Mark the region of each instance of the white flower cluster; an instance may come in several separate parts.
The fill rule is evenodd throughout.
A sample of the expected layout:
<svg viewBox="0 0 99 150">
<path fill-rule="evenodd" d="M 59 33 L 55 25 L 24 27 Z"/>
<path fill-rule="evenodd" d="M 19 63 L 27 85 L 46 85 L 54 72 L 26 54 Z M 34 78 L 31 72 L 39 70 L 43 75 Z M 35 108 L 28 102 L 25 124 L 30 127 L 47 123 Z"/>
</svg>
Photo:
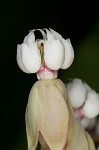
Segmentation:
<svg viewBox="0 0 99 150">
<path fill-rule="evenodd" d="M 68 39 L 65 40 L 60 34 L 55 31 L 51 29 L 47 30 L 49 29 L 40 30 L 42 29 L 36 29 L 31 31 L 30 32 L 26 37 L 25 37 L 23 42 L 20 46 L 20 43 L 17 47 L 17 62 L 21 70 L 26 73 L 34 73 L 38 72 L 41 67 L 42 63 L 41 59 L 43 59 L 40 57 L 44 57 L 44 63 L 48 68 L 53 70 L 57 70 L 61 68 L 62 69 L 67 69 L 72 63 L 74 59 L 74 53 L 70 40 Z M 37 31 L 35 30 L 39 30 L 41 33 L 43 37 L 43 39 L 38 40 L 40 39 L 35 40 L 35 36 L 34 31 Z M 41 45 L 39 44 L 43 44 L 44 52 L 43 51 L 44 56 L 41 56 L 40 47 Z"/>
<path fill-rule="evenodd" d="M 76 109 L 81 108 L 81 112 L 82 112 L 84 116 L 90 119 L 94 118 L 95 117 L 99 114 L 99 94 L 97 93 L 90 87 L 84 82 L 81 81 L 83 80 L 78 79 L 74 79 L 74 80 L 68 83 L 67 86 L 67 90 L 71 101 L 72 107 Z"/>
</svg>

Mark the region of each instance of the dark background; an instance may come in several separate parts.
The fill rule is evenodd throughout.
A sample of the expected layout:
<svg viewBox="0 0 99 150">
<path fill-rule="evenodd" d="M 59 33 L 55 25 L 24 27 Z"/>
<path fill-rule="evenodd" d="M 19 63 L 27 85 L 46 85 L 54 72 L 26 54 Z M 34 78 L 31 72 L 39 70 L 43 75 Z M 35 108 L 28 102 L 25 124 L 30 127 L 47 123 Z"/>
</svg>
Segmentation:
<svg viewBox="0 0 99 150">
<path fill-rule="evenodd" d="M 80 78 L 87 82 L 88 84 L 98 92 L 99 92 L 99 13 L 98 4 L 94 1 L 90 1 L 78 0 L 80 1 L 72 0 L 51 1 L 35 0 L 29 1 L 17 0 L 13 1 L 9 0 L 9 1 L 1 1 L 0 8 L 0 26 L 1 24 L 0 33 L 0 73 L 1 77 L 0 88 L 0 109 L 1 117 L 0 121 L 1 127 L 0 135 L 1 139 L 0 150 L 25 150 L 28 148 L 26 147 L 25 118 L 24 120 L 26 106 L 29 92 L 33 84 L 37 80 L 35 74 L 31 75 L 26 74 L 21 71 L 18 67 L 16 61 L 16 52 L 17 44 L 21 43 L 30 30 L 37 28 L 49 27 L 60 33 L 65 39 L 69 37 L 71 40 L 75 53 L 75 58 L 74 62 L 70 68 L 64 71 L 59 71 L 59 77 L 66 83 L 69 78 Z"/>
</svg>

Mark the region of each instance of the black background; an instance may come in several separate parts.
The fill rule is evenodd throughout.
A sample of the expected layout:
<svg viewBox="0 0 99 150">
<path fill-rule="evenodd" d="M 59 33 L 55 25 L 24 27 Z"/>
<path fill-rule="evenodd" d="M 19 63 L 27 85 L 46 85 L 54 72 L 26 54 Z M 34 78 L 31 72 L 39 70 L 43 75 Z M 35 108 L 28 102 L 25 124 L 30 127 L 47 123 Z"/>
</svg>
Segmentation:
<svg viewBox="0 0 99 150">
<path fill-rule="evenodd" d="M 80 1 L 72 0 L 48 1 L 38 0 L 26 1 L 20 0 L 6 1 L 1 1 L 0 8 L 0 26 L 1 24 L 0 33 L 0 73 L 1 77 L 0 88 L 0 109 L 1 117 L 0 121 L 1 127 L 0 135 L 1 139 L 0 149 L 18 150 L 26 149 L 25 121 L 24 120 L 25 110 L 27 102 L 29 92 L 33 84 L 37 80 L 35 74 L 31 75 L 26 74 L 21 71 L 18 67 L 16 61 L 16 52 L 17 44 L 22 43 L 24 37 L 28 34 L 29 30 L 35 29 L 36 28 L 40 28 L 49 27 L 60 33 L 65 39 L 69 37 L 70 38 L 76 54 L 79 50 L 79 44 L 88 34 L 90 37 L 90 33 L 94 26 L 99 20 L 99 13 L 98 4 L 94 1 L 90 1 L 78 0 Z M 82 74 L 78 73 L 77 75 L 87 81 L 95 88 L 99 91 L 99 81 L 98 77 L 99 73 L 99 68 L 97 68 L 98 72 L 90 72 L 97 75 L 95 79 L 93 79 L 93 75 L 91 74 L 90 80 L 89 80 L 90 69 L 88 75 L 84 76 L 84 71 Z M 61 72 L 60 70 L 60 76 L 65 82 L 69 77 L 73 77 L 75 76 L 75 69 L 71 67 L 70 71 L 66 69 L 67 76 L 64 77 L 65 71 Z M 99 55 L 99 43 L 97 51 Z M 97 59 L 96 64 L 98 61 L 98 57 L 96 52 Z M 76 71 L 80 72 L 80 67 Z M 95 61 L 95 57 L 91 60 Z M 99 34 L 97 38 L 99 41 Z M 90 56 L 89 54 L 87 60 Z M 87 62 L 83 64 L 86 65 Z M 96 82 L 91 82 L 93 80 Z"/>
</svg>

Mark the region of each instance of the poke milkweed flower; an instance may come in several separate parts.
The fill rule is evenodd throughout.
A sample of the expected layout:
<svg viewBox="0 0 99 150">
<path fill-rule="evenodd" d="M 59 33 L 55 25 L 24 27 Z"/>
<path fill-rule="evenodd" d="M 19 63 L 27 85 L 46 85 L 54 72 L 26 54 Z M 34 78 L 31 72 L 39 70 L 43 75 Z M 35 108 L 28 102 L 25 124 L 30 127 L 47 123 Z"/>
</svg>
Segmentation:
<svg viewBox="0 0 99 150">
<path fill-rule="evenodd" d="M 49 149 L 54 150 L 95 150 L 95 148 L 92 140 L 88 133 L 83 130 L 78 122 L 75 122 L 73 115 L 72 107 L 69 98 L 67 91 L 64 84 L 60 79 L 56 79 L 59 69 L 66 69 L 71 66 L 74 59 L 74 52 L 71 43 L 69 39 L 65 40 L 60 34 L 55 31 L 51 29 L 45 29 L 44 30 L 38 29 L 41 33 L 43 38 L 35 40 L 35 35 L 33 32 L 37 30 L 32 30 L 24 39 L 22 44 L 18 45 L 17 50 L 17 62 L 21 70 L 26 73 L 37 73 L 37 77 L 39 81 L 36 82 L 31 89 L 29 96 L 28 103 L 26 109 L 26 116 L 25 114 L 26 122 L 26 129 L 28 146 L 28 150 L 36 150 L 38 141 L 40 142 L 42 150 L 44 149 L 49 150 Z M 83 146 L 82 148 L 81 143 Z"/>
<path fill-rule="evenodd" d="M 30 31 L 30 33 L 25 37 L 23 42 L 22 44 L 18 44 L 17 49 L 17 62 L 21 70 L 26 73 L 37 73 L 37 75 L 38 79 L 43 78 L 51 78 L 57 77 L 57 70 L 62 69 L 67 69 L 72 63 L 74 59 L 74 52 L 71 44 L 70 39 L 65 40 L 60 34 L 51 29 L 47 30 L 49 29 L 40 30 L 42 29 L 36 29 L 40 31 L 43 37 L 43 39 L 39 39 L 35 40 L 35 36 L 34 32 L 35 30 Z M 46 74 L 45 76 L 44 69 L 46 69 Z M 46 32 L 46 33 L 44 32 L 45 30 Z"/>
</svg>

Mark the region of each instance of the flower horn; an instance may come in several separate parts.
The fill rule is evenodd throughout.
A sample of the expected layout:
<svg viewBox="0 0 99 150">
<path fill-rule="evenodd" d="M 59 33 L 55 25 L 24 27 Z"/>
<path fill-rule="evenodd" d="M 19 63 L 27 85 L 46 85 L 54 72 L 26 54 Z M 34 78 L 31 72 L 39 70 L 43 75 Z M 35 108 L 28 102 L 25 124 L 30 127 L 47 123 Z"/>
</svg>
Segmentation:
<svg viewBox="0 0 99 150">
<path fill-rule="evenodd" d="M 35 73 L 40 69 L 41 63 L 41 59 L 40 52 L 37 46 L 37 44 L 35 40 L 35 38 L 34 31 L 33 31 L 29 33 L 24 39 L 23 43 L 20 45 L 18 45 L 17 50 L 17 62 L 21 70 L 25 72 L 26 73 Z"/>
<path fill-rule="evenodd" d="M 60 39 L 60 40 L 62 43 L 64 47 L 65 51 L 65 57 L 63 63 L 61 67 L 61 69 L 66 69 L 70 67 L 74 59 L 74 51 L 70 41 L 70 39 L 66 39 L 66 40 L 63 38 L 62 37 L 60 34 L 50 28 L 51 33 L 52 32 L 56 39 Z"/>
</svg>

